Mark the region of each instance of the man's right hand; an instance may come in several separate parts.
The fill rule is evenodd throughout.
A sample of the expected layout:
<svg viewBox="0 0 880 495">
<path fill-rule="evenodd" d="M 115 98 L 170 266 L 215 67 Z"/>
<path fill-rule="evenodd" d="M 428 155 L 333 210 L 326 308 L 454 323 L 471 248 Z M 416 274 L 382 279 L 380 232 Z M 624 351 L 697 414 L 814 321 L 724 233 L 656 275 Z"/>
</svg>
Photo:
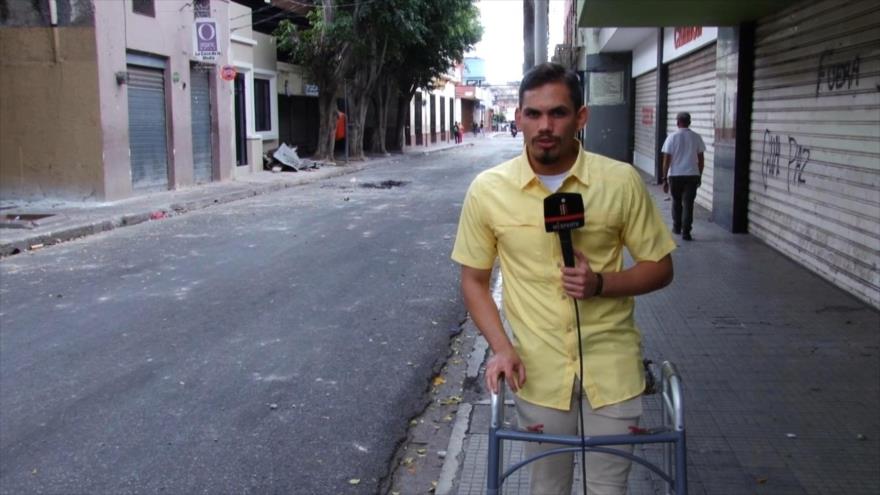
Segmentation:
<svg viewBox="0 0 880 495">
<path fill-rule="evenodd" d="M 662 185 L 662 189 L 664 193 L 668 193 L 669 191 L 669 185 L 668 180 L 664 180 L 663 184 Z"/>
<path fill-rule="evenodd" d="M 490 391 L 497 394 L 499 390 L 499 376 L 504 376 L 508 385 L 513 392 L 517 392 L 526 382 L 526 370 L 524 365 L 515 350 L 512 349 L 494 354 L 489 360 L 486 367 L 486 384 Z"/>
</svg>

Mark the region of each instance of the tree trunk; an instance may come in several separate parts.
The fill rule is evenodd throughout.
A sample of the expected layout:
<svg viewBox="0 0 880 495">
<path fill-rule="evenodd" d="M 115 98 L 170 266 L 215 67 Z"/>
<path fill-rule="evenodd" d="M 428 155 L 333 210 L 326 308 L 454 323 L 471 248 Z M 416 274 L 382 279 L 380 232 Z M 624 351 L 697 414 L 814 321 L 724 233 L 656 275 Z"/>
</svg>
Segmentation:
<svg viewBox="0 0 880 495">
<path fill-rule="evenodd" d="M 336 88 L 329 88 L 321 86 L 319 96 L 319 128 L 317 149 L 312 159 L 334 161 L 335 134 L 337 115 L 335 96 Z"/>
<path fill-rule="evenodd" d="M 401 151 L 404 149 L 405 141 L 406 123 L 407 115 L 407 108 L 412 96 L 408 96 L 400 92 L 398 92 L 396 104 L 397 108 L 396 120 L 397 132 L 395 147 L 396 150 Z"/>
<path fill-rule="evenodd" d="M 363 138 L 366 113 L 367 103 L 363 90 L 354 86 L 350 91 L 349 108 L 350 129 L 349 144 L 349 158 L 352 160 L 364 160 Z"/>
<path fill-rule="evenodd" d="M 388 102 L 391 90 L 391 82 L 385 81 L 375 92 L 374 102 L 378 119 L 378 124 L 373 136 L 372 149 L 373 152 L 388 155 L 386 147 L 386 139 L 388 120 Z"/>
</svg>

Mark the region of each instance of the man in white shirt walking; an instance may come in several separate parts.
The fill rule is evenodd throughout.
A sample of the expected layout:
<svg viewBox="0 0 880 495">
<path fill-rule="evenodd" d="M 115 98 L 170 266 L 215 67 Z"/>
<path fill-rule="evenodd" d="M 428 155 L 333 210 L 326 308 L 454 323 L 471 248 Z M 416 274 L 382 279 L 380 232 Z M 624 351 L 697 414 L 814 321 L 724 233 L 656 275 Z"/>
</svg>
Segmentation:
<svg viewBox="0 0 880 495">
<path fill-rule="evenodd" d="M 689 241 L 693 239 L 691 235 L 693 219 L 693 209 L 697 191 L 701 183 L 701 177 L 704 166 L 704 154 L 706 147 L 700 135 L 689 129 L 691 118 L 690 114 L 686 112 L 677 113 L 676 119 L 678 130 L 667 137 L 661 149 L 663 156 L 663 192 L 668 193 L 671 189 L 672 202 L 673 233 L 681 235 L 683 240 Z"/>
</svg>

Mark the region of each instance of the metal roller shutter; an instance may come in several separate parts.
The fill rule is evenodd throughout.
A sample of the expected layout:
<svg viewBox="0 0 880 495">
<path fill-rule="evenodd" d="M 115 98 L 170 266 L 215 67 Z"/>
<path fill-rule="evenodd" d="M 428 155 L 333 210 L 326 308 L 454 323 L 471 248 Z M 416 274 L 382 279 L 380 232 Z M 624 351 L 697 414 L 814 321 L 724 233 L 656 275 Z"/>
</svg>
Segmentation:
<svg viewBox="0 0 880 495">
<path fill-rule="evenodd" d="M 635 79 L 635 94 L 634 143 L 633 163 L 639 168 L 652 176 L 655 174 L 656 139 L 655 132 L 657 70 L 654 70 Z"/>
<path fill-rule="evenodd" d="M 880 306 L 880 253 L 880 123 L 880 5 L 875 0 L 846 3 L 829 1 L 801 4 L 759 21 L 756 29 L 753 109 L 752 113 L 749 218 L 749 232 L 851 293 L 876 306 Z"/>
<path fill-rule="evenodd" d="M 690 128 L 701 136 L 706 146 L 704 157 L 704 169 L 702 177 L 702 185 L 698 190 L 696 202 L 708 210 L 712 209 L 713 180 L 715 88 L 716 78 L 716 44 L 713 43 L 669 64 L 667 131 L 669 135 L 677 129 L 675 117 L 678 112 L 690 112 L 692 120 Z"/>
<path fill-rule="evenodd" d="M 159 69 L 128 65 L 129 141 L 133 189 L 141 191 L 168 189 L 168 165 L 164 81 L 164 71 Z"/>
<path fill-rule="evenodd" d="M 213 177 L 212 132 L 213 127 L 211 116 L 209 70 L 199 70 L 193 67 L 190 72 L 191 105 L 193 163 L 194 183 L 210 182 Z"/>
</svg>

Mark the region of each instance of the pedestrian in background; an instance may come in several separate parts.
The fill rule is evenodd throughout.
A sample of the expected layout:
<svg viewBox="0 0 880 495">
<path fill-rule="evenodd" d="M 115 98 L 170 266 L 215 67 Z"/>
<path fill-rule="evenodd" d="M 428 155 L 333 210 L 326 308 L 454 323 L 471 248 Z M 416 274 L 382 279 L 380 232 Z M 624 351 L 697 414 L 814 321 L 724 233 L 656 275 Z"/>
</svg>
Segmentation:
<svg viewBox="0 0 880 495">
<path fill-rule="evenodd" d="M 677 131 L 667 137 L 661 149 L 663 156 L 663 191 L 668 194 L 671 190 L 672 206 L 673 233 L 681 235 L 683 240 L 688 241 L 692 240 L 693 209 L 697 191 L 701 184 L 701 177 L 704 167 L 704 153 L 706 148 L 701 136 L 690 129 L 691 117 L 688 112 L 681 112 L 676 115 Z"/>
<path fill-rule="evenodd" d="M 634 322 L 634 296 L 654 291 L 668 284 L 674 275 L 670 253 L 676 246 L 635 167 L 583 150 L 575 134 L 586 125 L 588 109 L 584 107 L 578 75 L 558 64 L 545 63 L 532 68 L 521 81 L 516 119 L 526 147 L 520 156 L 480 173 L 470 185 L 463 206 L 452 258 L 461 265 L 461 291 L 470 316 L 493 350 L 485 372 L 487 387 L 497 393 L 501 376 L 514 393 L 519 429 L 541 425 L 546 434 L 577 435 L 579 428 L 579 406 L 584 408 L 584 435 L 628 434 L 642 414 L 641 396 L 645 387 L 640 333 Z M 576 260 L 575 267 L 564 267 L 558 237 L 544 231 L 543 199 L 555 191 L 581 194 L 587 213 L 585 227 L 571 231 Z M 631 460 L 610 454 L 588 453 L 586 465 L 588 494 L 625 495 Z M 573 454 L 559 454 L 531 463 L 530 494 L 570 494 L 573 476 Z M 514 338 L 508 338 L 490 290 L 491 273 L 497 258 L 500 262 L 503 285 L 503 309 Z M 550 444 L 526 443 L 526 454 L 530 457 L 557 446 Z M 636 263 L 624 269 L 624 246 Z M 580 312 L 580 326 L 577 330 L 572 297 Z M 632 453 L 632 446 L 614 446 L 621 451 Z"/>
<path fill-rule="evenodd" d="M 455 143 L 460 143 L 461 141 L 459 131 L 459 125 L 457 121 L 455 121 L 451 129 Z"/>
</svg>

